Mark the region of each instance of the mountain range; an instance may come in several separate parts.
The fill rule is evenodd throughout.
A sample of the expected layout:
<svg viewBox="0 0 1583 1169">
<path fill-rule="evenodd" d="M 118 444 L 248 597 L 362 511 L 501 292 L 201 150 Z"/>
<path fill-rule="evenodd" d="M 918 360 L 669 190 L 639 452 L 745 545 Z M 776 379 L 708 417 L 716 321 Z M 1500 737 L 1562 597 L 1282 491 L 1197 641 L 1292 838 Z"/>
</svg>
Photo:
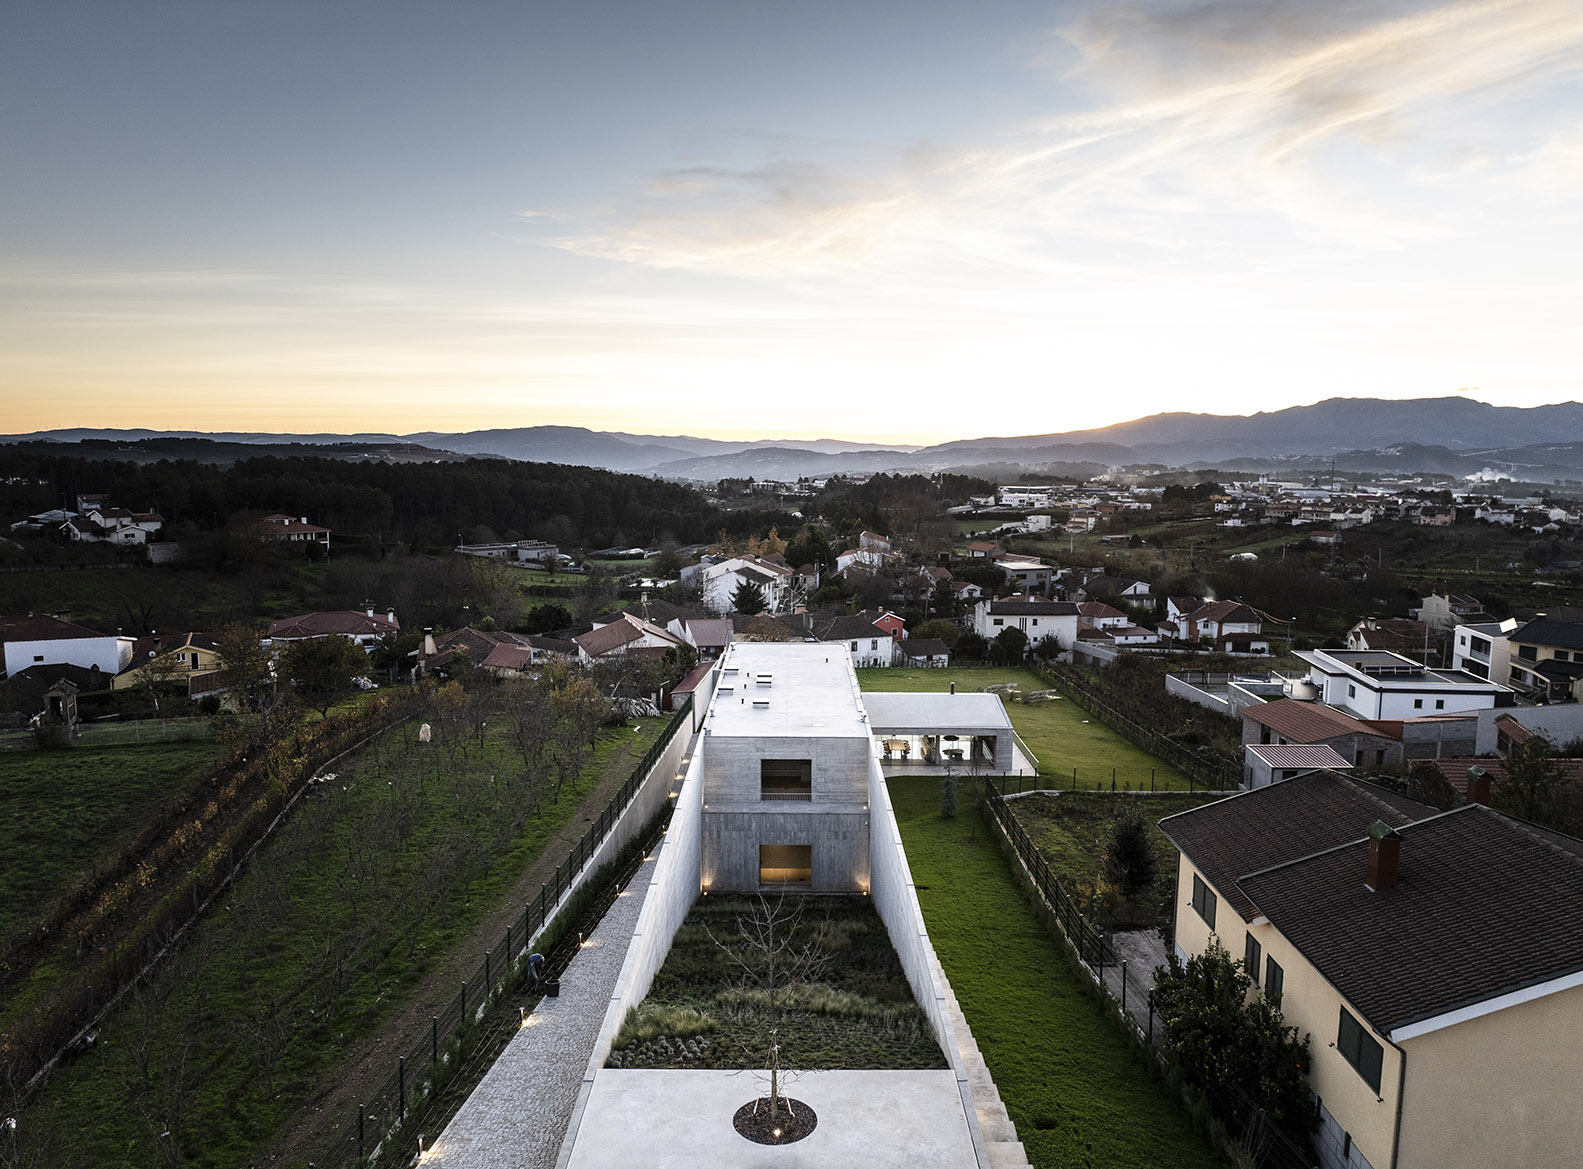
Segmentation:
<svg viewBox="0 0 1583 1169">
<path fill-rule="evenodd" d="M 1273 470 L 1335 464 L 1338 469 L 1474 475 L 1484 471 L 1537 482 L 1583 477 L 1583 403 L 1572 402 L 1528 408 L 1500 407 L 1463 397 L 1404 400 L 1332 398 L 1315 404 L 1243 416 L 1175 412 L 1153 415 L 1103 428 L 1017 436 L 968 438 L 925 447 L 828 439 L 737 442 L 681 435 L 655 436 L 560 426 L 540 426 L 461 432 L 302 434 L 72 428 L 3 437 L 0 442 L 86 443 L 112 455 L 120 446 L 155 439 L 197 439 L 219 444 L 232 459 L 254 445 L 356 457 L 494 457 L 585 465 L 678 479 L 755 478 L 785 480 L 844 472 L 894 471 L 919 472 L 989 467 L 1080 474 L 1093 467 L 1156 464 L 1172 467 Z M 172 443 L 178 449 L 203 444 Z"/>
</svg>

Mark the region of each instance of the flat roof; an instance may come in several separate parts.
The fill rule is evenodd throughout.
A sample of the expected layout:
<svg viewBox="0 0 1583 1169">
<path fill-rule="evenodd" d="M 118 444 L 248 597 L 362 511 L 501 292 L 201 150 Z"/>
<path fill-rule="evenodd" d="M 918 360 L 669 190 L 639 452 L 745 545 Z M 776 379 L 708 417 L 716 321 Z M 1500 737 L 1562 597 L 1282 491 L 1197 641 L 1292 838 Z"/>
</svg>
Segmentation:
<svg viewBox="0 0 1583 1169">
<path fill-rule="evenodd" d="M 863 693 L 862 699 L 870 714 L 870 723 L 876 732 L 883 730 L 911 730 L 920 728 L 959 731 L 1011 733 L 1012 723 L 999 696 L 991 693 L 891 692 L 871 692 Z"/>
<path fill-rule="evenodd" d="M 722 656 L 716 691 L 705 729 L 712 736 L 865 737 L 872 734 L 847 647 L 834 643 L 772 643 L 733 641 Z"/>
</svg>

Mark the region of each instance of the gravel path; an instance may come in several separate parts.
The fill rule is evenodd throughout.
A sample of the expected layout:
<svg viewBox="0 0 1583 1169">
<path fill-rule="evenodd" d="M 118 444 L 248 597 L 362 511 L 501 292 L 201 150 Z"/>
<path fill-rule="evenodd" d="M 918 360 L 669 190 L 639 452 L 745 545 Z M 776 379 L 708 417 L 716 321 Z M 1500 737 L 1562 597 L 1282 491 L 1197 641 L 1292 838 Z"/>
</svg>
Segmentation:
<svg viewBox="0 0 1583 1169">
<path fill-rule="evenodd" d="M 426 1169 L 553 1169 L 591 1056 L 632 937 L 657 857 L 644 863 L 562 976 L 560 997 L 542 999 L 523 1029 L 516 1035 L 422 1161 Z"/>
</svg>

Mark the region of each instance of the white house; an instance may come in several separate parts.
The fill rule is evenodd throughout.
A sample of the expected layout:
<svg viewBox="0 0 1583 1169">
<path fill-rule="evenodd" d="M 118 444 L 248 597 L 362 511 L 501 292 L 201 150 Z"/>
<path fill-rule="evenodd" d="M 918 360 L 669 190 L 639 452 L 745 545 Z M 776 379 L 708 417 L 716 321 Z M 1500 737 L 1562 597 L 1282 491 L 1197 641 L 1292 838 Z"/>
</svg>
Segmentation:
<svg viewBox="0 0 1583 1169">
<path fill-rule="evenodd" d="M 1322 702 L 1347 711 L 1359 718 L 1379 720 L 1411 719 L 1485 709 L 1512 702 L 1512 691 L 1504 685 L 1453 670 L 1433 670 L 1390 651 L 1298 650 L 1294 655 L 1310 663 L 1308 682 L 1319 689 Z"/>
<path fill-rule="evenodd" d="M 683 570 L 682 578 L 685 584 L 696 582 L 701 592 L 703 604 L 714 613 L 728 613 L 734 610 L 732 598 L 743 584 L 758 585 L 763 592 L 768 613 L 777 614 L 789 611 L 793 602 L 795 573 L 791 568 L 762 557 L 740 556 L 701 564 Z"/>
<path fill-rule="evenodd" d="M 295 641 L 330 636 L 344 636 L 369 653 L 387 635 L 399 632 L 400 626 L 392 609 L 381 615 L 370 608 L 364 611 L 343 611 L 311 613 L 278 620 L 271 624 L 263 643 L 266 648 L 278 648 Z"/>
<path fill-rule="evenodd" d="M 70 664 L 86 669 L 101 671 L 109 678 L 127 668 L 132 662 L 135 639 L 118 635 L 106 636 L 57 616 L 0 617 L 0 641 L 3 645 L 4 667 L 7 676 L 36 665 Z"/>
<path fill-rule="evenodd" d="M 634 614 L 624 612 L 619 618 L 573 639 L 578 649 L 579 660 L 588 665 L 601 658 L 625 656 L 645 651 L 655 656 L 661 655 L 668 649 L 686 645 L 682 638 Z"/>
<path fill-rule="evenodd" d="M 973 630 L 987 640 L 992 640 L 1008 627 L 1020 628 L 1027 636 L 1030 646 L 1053 638 L 1065 649 L 1070 649 L 1078 637 L 1079 611 L 1076 603 L 1050 600 L 1024 595 L 1014 595 L 1006 598 L 980 600 L 973 609 Z"/>
</svg>

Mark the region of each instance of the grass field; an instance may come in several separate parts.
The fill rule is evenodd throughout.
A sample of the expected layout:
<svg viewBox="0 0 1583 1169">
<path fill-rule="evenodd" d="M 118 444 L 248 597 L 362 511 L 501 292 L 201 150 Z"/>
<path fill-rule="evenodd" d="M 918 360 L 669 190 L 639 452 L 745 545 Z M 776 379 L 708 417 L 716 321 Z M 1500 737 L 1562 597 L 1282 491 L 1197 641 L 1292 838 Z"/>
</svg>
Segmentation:
<svg viewBox="0 0 1583 1169">
<path fill-rule="evenodd" d="M 415 725 L 387 734 L 347 759 L 279 831 L 217 912 L 205 917 L 181 950 L 104 1025 L 94 1050 L 57 1073 L 20 1119 L 39 1164 L 224 1166 L 250 1164 L 367 1029 L 401 1007 L 424 976 L 498 907 L 521 873 L 579 811 L 581 798 L 609 771 L 625 776 L 651 741 L 659 719 L 601 732 L 593 758 L 559 795 L 533 816 L 520 779 L 522 761 L 503 738 L 509 718 L 492 715 L 488 733 L 445 724 L 437 710 L 435 742 L 418 750 Z"/>
<path fill-rule="evenodd" d="M 986 826 L 967 810 L 954 821 L 939 817 L 937 782 L 908 778 L 889 781 L 890 792 L 930 937 L 1031 1162 L 1037 1169 L 1196 1169 L 1220 1164 L 1161 1085 L 1150 1078 L 1143 1058 L 1099 1011 L 1068 964 L 1066 955 L 1025 901 Z"/>
<path fill-rule="evenodd" d="M 1189 780 L 1175 769 L 1138 748 L 1067 699 L 1059 698 L 1044 704 L 1006 703 L 1014 728 L 1039 760 L 1039 774 L 1071 788 L 1076 768 L 1075 786 L 1110 789 L 1113 770 L 1117 790 L 1181 789 L 1189 788 Z M 998 667 L 921 670 L 882 668 L 857 670 L 861 688 L 876 691 L 947 691 L 953 681 L 959 691 L 979 691 L 992 684 L 1014 683 L 1026 694 L 1049 688 L 1027 669 Z"/>
<path fill-rule="evenodd" d="M 103 859 L 116 856 L 159 811 L 195 781 L 218 752 L 214 743 L 182 742 L 120 747 L 0 753 L 0 821 L 9 826 L 0 836 L 0 954 L 9 949 L 8 942 L 40 917 L 47 906 Z"/>
<path fill-rule="evenodd" d="M 1169 920 L 1174 895 L 1177 852 L 1157 826 L 1159 819 L 1224 797 L 1224 793 L 1197 793 L 1175 792 L 1135 799 L 1092 792 L 1051 795 L 1037 794 L 1007 801 L 1007 805 L 1048 862 L 1058 879 L 1070 890 L 1085 882 L 1094 882 L 1103 862 L 1108 827 L 1124 806 L 1136 805 L 1149 827 L 1157 873 L 1152 887 L 1137 896 L 1137 905 L 1117 909 L 1126 920 L 1153 925 Z"/>
</svg>

